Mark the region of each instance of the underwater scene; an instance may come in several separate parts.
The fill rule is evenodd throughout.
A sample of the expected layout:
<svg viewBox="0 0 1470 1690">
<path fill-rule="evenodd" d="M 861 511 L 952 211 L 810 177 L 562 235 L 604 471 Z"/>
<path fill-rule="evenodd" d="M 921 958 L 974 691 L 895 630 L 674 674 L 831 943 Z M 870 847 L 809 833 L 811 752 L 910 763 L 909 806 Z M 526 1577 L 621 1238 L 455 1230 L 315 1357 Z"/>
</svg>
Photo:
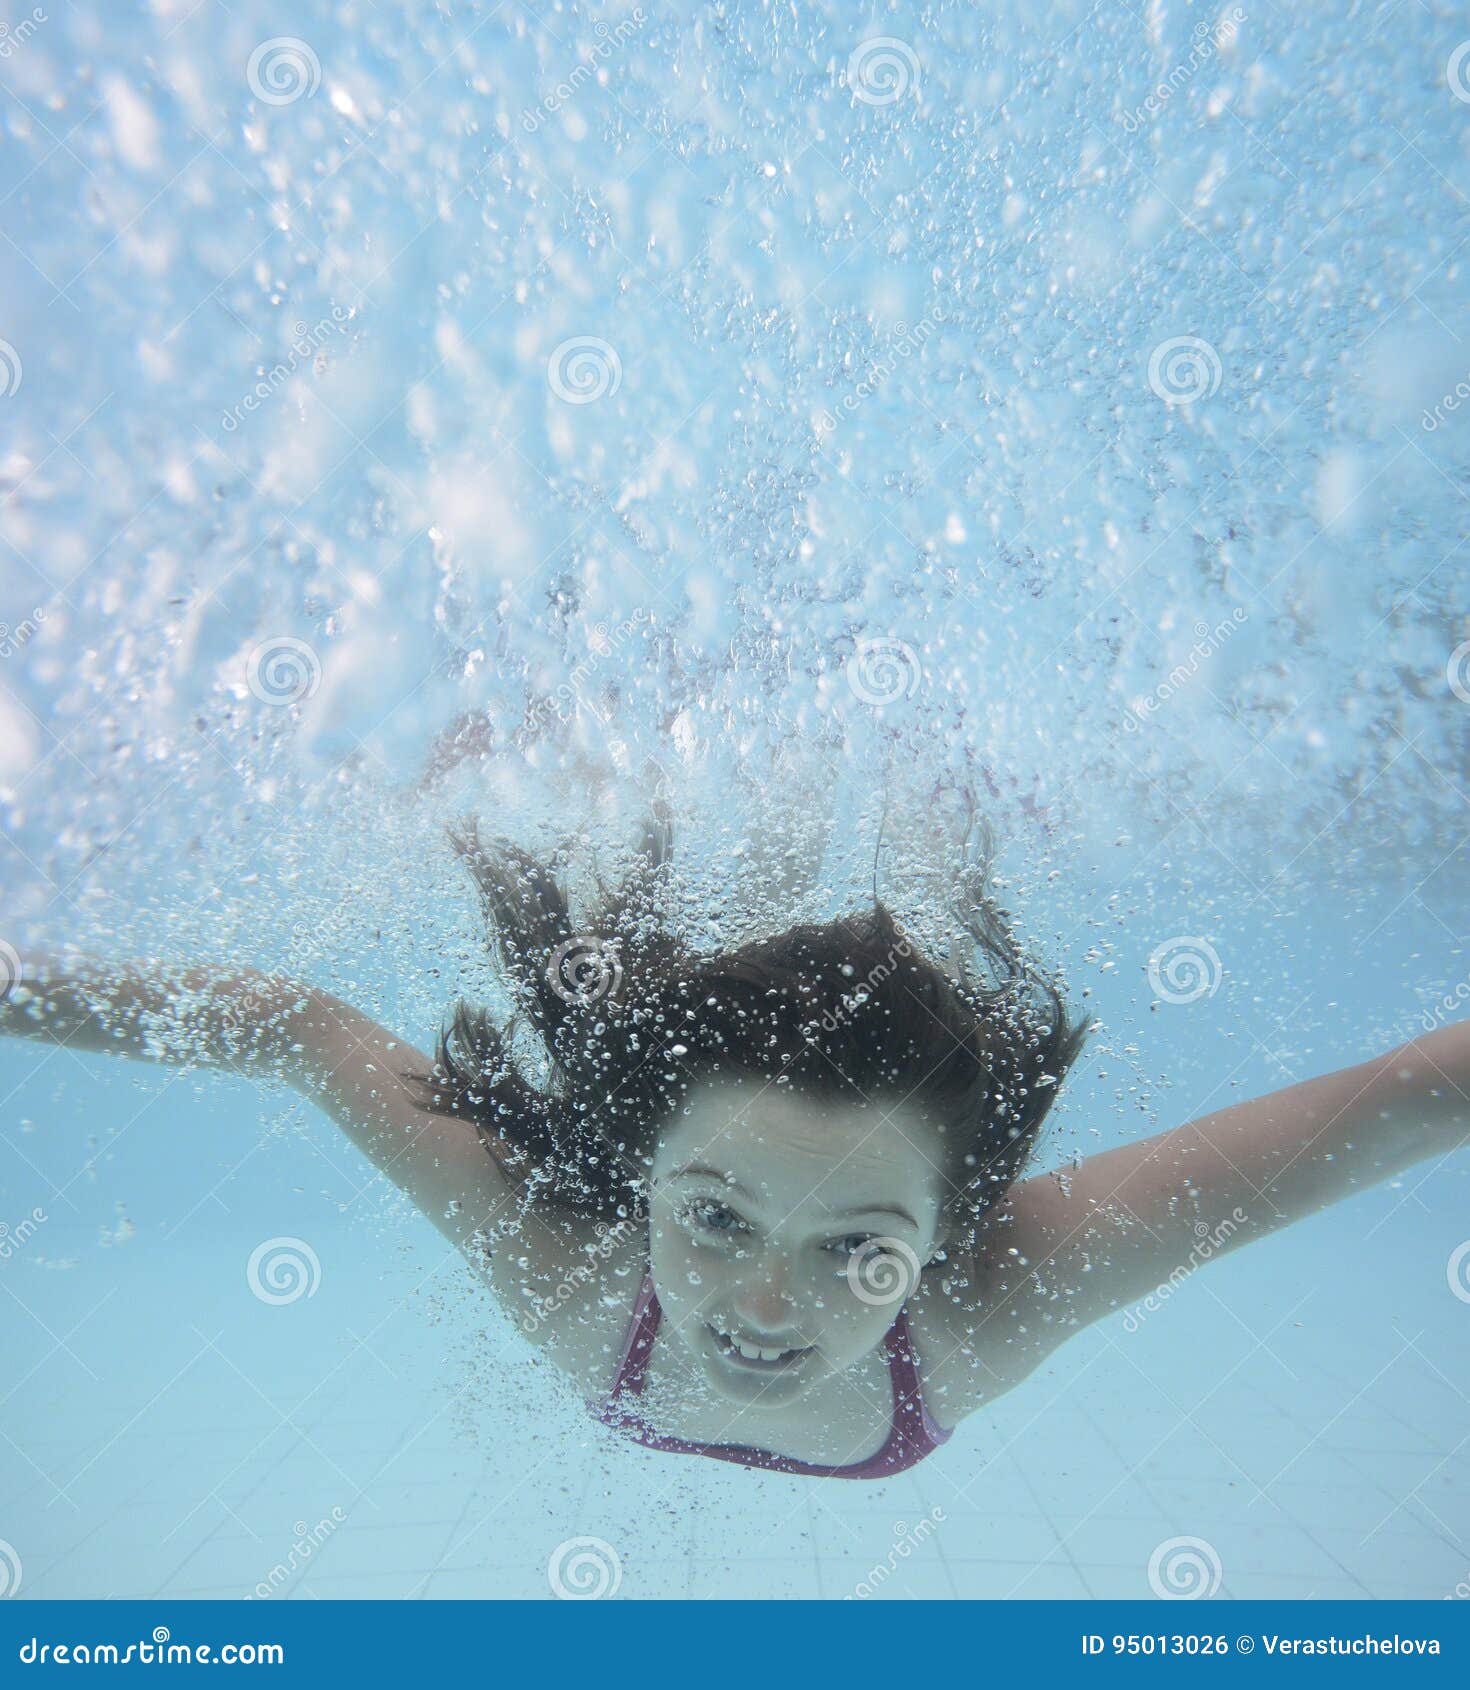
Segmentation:
<svg viewBox="0 0 1470 1690">
<path fill-rule="evenodd" d="M 1369 1600 L 1470 1596 L 1470 322 L 1470 20 L 1451 4 L 1186 4 L 1181 0 L 667 4 L 4 0 L 0 40 L 0 1594 L 22 1598 Z"/>
</svg>

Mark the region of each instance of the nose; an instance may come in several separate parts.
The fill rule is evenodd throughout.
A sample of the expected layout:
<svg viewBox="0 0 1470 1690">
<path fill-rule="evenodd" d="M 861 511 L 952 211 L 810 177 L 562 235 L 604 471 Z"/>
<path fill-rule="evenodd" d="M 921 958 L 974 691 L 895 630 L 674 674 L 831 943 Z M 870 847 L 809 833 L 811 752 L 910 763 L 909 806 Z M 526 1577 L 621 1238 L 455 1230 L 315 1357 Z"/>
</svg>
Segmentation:
<svg viewBox="0 0 1470 1690">
<path fill-rule="evenodd" d="M 790 1266 L 779 1252 L 767 1250 L 751 1263 L 750 1270 L 743 1276 L 734 1296 L 734 1312 L 757 1333 L 774 1336 L 787 1336 L 799 1304 L 793 1295 Z"/>
</svg>

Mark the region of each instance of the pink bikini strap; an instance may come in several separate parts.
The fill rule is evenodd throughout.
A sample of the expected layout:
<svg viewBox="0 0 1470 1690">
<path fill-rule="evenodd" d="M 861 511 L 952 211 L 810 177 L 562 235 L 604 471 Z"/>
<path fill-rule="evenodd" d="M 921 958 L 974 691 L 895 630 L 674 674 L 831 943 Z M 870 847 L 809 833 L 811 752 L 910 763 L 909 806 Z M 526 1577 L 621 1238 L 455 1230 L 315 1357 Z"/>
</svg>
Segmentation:
<svg viewBox="0 0 1470 1690">
<path fill-rule="evenodd" d="M 607 1401 L 610 1407 L 625 1392 L 637 1396 L 643 1393 L 648 1358 L 660 1323 L 661 1310 L 657 1302 L 652 1274 L 646 1273 L 629 1323 L 623 1351 L 614 1384 Z"/>
<path fill-rule="evenodd" d="M 885 1339 L 891 1377 L 897 1400 L 903 1401 L 920 1396 L 920 1384 L 915 1356 L 909 1331 L 906 1304 L 900 1309 Z"/>
<path fill-rule="evenodd" d="M 931 1444 L 945 1441 L 949 1435 L 932 1420 L 925 1400 L 905 1303 L 887 1335 L 886 1345 L 894 1396 L 894 1431 L 902 1430 L 907 1437 L 918 1440 L 927 1439 Z"/>
</svg>

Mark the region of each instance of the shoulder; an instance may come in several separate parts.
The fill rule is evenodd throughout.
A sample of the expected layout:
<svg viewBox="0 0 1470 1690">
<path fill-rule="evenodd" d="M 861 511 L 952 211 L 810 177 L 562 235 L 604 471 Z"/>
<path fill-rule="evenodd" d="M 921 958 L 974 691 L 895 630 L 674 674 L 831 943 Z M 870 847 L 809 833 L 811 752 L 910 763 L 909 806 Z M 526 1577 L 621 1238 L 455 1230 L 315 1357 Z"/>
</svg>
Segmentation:
<svg viewBox="0 0 1470 1690">
<path fill-rule="evenodd" d="M 646 1221 L 597 1222 L 544 1204 L 526 1206 L 518 1174 L 502 1164 L 471 1119 L 428 1107 L 432 1060 L 342 1001 L 309 989 L 291 988 L 291 1078 L 412 1201 L 461 1254 L 527 1340 L 592 1394 L 616 1356 L 640 1286 L 647 1257 Z"/>
<path fill-rule="evenodd" d="M 460 1247 L 522 1337 L 579 1386 L 586 1397 L 602 1396 L 611 1388 L 646 1270 L 648 1249 L 646 1221 L 593 1222 L 543 1207 L 506 1217 L 461 1241 Z"/>
<path fill-rule="evenodd" d="M 920 1367 L 926 1404 L 934 1420 L 946 1430 L 1019 1385 L 1077 1328 L 1065 1307 L 1035 1270 L 1026 1242 L 1030 1234 L 999 1217 L 973 1253 L 955 1256 L 926 1270 L 907 1306 L 910 1331 Z"/>
</svg>

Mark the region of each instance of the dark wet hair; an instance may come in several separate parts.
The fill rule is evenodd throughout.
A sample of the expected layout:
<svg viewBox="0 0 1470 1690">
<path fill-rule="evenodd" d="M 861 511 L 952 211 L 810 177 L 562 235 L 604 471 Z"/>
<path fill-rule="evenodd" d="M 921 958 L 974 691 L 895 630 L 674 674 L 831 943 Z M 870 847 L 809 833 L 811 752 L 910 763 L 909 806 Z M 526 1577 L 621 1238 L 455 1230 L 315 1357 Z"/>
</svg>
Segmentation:
<svg viewBox="0 0 1470 1690">
<path fill-rule="evenodd" d="M 600 907 L 582 927 L 571 920 L 566 894 L 550 868 L 504 839 L 485 844 L 473 820 L 451 834 L 478 885 L 491 946 L 516 1006 L 504 1025 L 462 1000 L 440 1037 L 424 1107 L 468 1119 L 501 1166 L 534 1200 L 590 1218 L 642 1217 L 657 1134 L 695 1084 L 714 1076 L 776 1078 L 802 1093 L 915 1104 L 935 1119 L 950 1150 L 950 1216 L 960 1243 L 1017 1177 L 1092 1023 L 1074 1024 L 1054 983 L 1021 954 L 1004 915 L 987 895 L 989 836 L 981 863 L 965 860 L 952 910 L 967 938 L 948 973 L 924 957 L 875 894 L 871 911 L 804 926 L 713 956 L 697 954 L 672 937 L 663 914 L 672 840 L 666 814 L 648 820 L 632 869 L 614 891 L 595 873 Z M 530 1078 L 511 1045 L 526 1030 L 535 1035 L 546 1072 L 544 1084 Z"/>
</svg>

